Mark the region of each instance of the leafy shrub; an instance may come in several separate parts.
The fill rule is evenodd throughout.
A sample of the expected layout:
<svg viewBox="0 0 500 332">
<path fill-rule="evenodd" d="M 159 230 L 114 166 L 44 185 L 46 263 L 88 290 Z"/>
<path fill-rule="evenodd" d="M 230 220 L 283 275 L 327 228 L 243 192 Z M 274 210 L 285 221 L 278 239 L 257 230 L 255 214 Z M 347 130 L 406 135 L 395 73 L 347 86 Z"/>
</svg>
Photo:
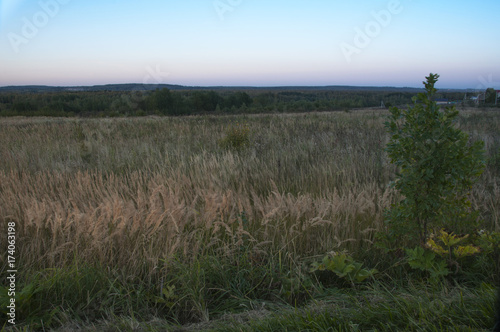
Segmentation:
<svg viewBox="0 0 500 332">
<path fill-rule="evenodd" d="M 455 231 L 469 233 L 473 228 L 478 216 L 471 211 L 468 195 L 472 185 L 484 169 L 484 159 L 483 142 L 469 143 L 469 136 L 454 126 L 454 122 L 459 114 L 455 107 L 449 107 L 441 111 L 433 99 L 437 91 L 434 87 L 439 75 L 430 73 L 425 83 L 425 93 L 420 93 L 414 100 L 414 105 L 407 110 L 402 110 L 391 106 L 389 120 L 385 125 L 391 137 L 386 149 L 392 163 L 398 166 L 399 171 L 394 186 L 402 193 L 403 199 L 389 210 L 386 218 L 390 237 L 415 243 L 417 239 L 424 245 L 430 230 L 444 227 Z"/>
<path fill-rule="evenodd" d="M 442 229 L 436 234 L 432 234 L 428 240 L 426 244 L 432 251 L 440 255 L 440 256 L 448 258 L 450 261 L 479 253 L 480 249 L 472 244 L 468 244 L 464 243 L 469 237 L 469 233 L 463 236 L 459 236 L 453 233 L 449 233 Z"/>
<path fill-rule="evenodd" d="M 240 151 L 244 149 L 249 146 L 250 142 L 250 130 L 247 124 L 236 123 L 232 125 L 227 128 L 225 137 L 219 141 L 219 146 L 225 149 L 229 149 L 233 150 Z"/>
<path fill-rule="evenodd" d="M 474 268 L 466 258 L 472 256 L 481 256 L 491 262 L 491 257 L 495 261 L 495 256 L 500 248 L 500 233 L 482 231 L 474 237 L 470 234 L 460 235 L 441 229 L 440 231 L 430 234 L 424 247 L 419 246 L 413 249 L 406 249 L 407 261 L 411 268 L 428 272 L 430 281 L 435 283 L 447 276 L 452 272 L 456 275 L 465 267 L 469 267 Z"/>
<path fill-rule="evenodd" d="M 336 253 L 332 256 L 325 256 L 321 263 L 314 262 L 310 271 L 312 273 L 319 271 L 329 271 L 335 273 L 336 276 L 340 278 L 345 279 L 350 282 L 353 287 L 355 283 L 360 283 L 366 279 L 374 276 L 378 271 L 374 269 L 367 269 L 363 268 L 363 263 L 357 262 L 351 257 L 344 253 Z"/>
<path fill-rule="evenodd" d="M 447 276 L 450 272 L 445 261 L 438 256 L 433 252 L 425 249 L 421 247 L 417 247 L 413 249 L 406 249 L 407 259 L 408 263 L 412 269 L 417 269 L 430 273 L 430 282 L 436 283 L 443 278 L 441 277 Z"/>
</svg>

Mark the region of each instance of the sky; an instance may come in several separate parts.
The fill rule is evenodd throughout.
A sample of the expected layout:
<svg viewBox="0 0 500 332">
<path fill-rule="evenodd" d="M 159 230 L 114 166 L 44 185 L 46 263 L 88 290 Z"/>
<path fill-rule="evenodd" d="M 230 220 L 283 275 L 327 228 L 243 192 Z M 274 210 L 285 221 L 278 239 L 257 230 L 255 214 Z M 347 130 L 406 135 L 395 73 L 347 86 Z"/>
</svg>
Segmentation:
<svg viewBox="0 0 500 332">
<path fill-rule="evenodd" d="M 422 87 L 422 82 L 430 72 L 440 74 L 438 88 L 500 89 L 500 0 L 461 1 L 449 0 L 141 0 L 0 0 L 0 86 L 17 85 L 50 85 L 63 86 L 125 83 L 174 84 L 194 86 L 299 86 L 340 85 Z"/>
</svg>

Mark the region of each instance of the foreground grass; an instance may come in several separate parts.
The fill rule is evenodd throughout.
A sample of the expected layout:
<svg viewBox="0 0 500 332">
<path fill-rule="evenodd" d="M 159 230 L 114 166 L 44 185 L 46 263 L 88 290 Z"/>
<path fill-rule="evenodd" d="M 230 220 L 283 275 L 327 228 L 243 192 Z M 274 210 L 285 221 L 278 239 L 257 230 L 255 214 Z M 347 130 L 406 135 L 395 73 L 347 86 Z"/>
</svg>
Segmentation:
<svg viewBox="0 0 500 332">
<path fill-rule="evenodd" d="M 383 272 L 374 280 L 353 287 L 333 275 L 321 276 L 309 273 L 300 267 L 280 267 L 278 261 L 256 266 L 243 251 L 238 261 L 215 257 L 206 257 L 190 263 L 181 261 L 171 262 L 159 288 L 132 276 L 128 279 L 118 276 L 117 271 L 83 264 L 61 269 L 49 269 L 35 274 L 28 285 L 20 282 L 16 305 L 18 323 L 14 328 L 3 321 L 4 326 L 13 331 L 50 330 L 68 331 L 72 330 L 95 331 L 363 331 L 475 331 L 488 330 L 493 324 L 496 288 L 480 280 L 485 276 L 470 276 L 459 284 L 453 277 L 436 284 L 428 283 L 426 275 L 402 270 L 403 278 L 393 279 L 398 273 L 391 269 L 391 276 Z"/>
<path fill-rule="evenodd" d="M 472 288 L 444 285 L 433 288 L 423 285 L 410 285 L 403 288 L 395 287 L 389 289 L 383 285 L 377 283 L 371 286 L 356 290 L 322 289 L 316 300 L 305 306 L 300 308 L 263 302 L 255 302 L 252 308 L 240 314 L 228 314 L 208 322 L 185 326 L 174 325 L 159 318 L 152 318 L 146 322 L 129 317 L 118 317 L 90 325 L 74 323 L 63 327 L 60 331 L 75 329 L 86 331 L 234 331 L 442 331 L 490 331 L 493 324 L 492 318 L 494 311 L 495 291 L 492 287 L 485 284 Z"/>
<path fill-rule="evenodd" d="M 112 119 L 1 119 L 0 128 L 0 234 L 6 234 L 6 223 L 15 221 L 18 270 L 17 298 L 18 330 L 44 329 L 145 330 L 283 330 L 394 331 L 487 330 L 493 311 L 493 290 L 485 284 L 493 284 L 498 276 L 498 256 L 474 260 L 435 289 L 419 283 L 429 276 L 410 270 L 396 253 L 387 253 L 373 247 L 375 233 L 384 228 L 383 211 L 398 197 L 388 186 L 394 171 L 382 150 L 387 139 L 383 126 L 385 112 L 372 110 L 349 113 L 215 117 Z M 485 140 L 487 167 L 471 198 L 474 207 L 480 211 L 484 229 L 500 231 L 500 116 L 496 112 L 463 112 L 458 125 L 475 139 Z M 331 252 L 347 251 L 366 266 L 380 271 L 372 285 L 353 288 L 344 279 L 309 273 L 310 264 Z M 239 122 L 249 127 L 250 139 L 244 149 L 233 150 L 220 144 L 229 125 Z M 1 256 L 1 271 L 5 275 L 7 260 Z M 0 249 L 5 252 L 5 241 L 0 241 Z M 0 294 L 0 301 L 9 300 L 5 294 Z"/>
<path fill-rule="evenodd" d="M 220 331 L 232 331 L 236 330 L 247 331 L 347 331 L 473 331 L 488 330 L 492 325 L 492 321 L 494 294 L 490 288 L 476 290 L 456 288 L 449 289 L 445 287 L 439 290 L 430 290 L 423 287 L 414 287 L 403 289 L 393 289 L 381 288 L 376 285 L 371 289 L 345 293 L 334 289 L 325 299 L 303 309 L 274 313 L 263 319 L 251 320 L 246 324 L 236 322 L 233 327 L 227 327 L 225 323 L 213 329 Z"/>
</svg>

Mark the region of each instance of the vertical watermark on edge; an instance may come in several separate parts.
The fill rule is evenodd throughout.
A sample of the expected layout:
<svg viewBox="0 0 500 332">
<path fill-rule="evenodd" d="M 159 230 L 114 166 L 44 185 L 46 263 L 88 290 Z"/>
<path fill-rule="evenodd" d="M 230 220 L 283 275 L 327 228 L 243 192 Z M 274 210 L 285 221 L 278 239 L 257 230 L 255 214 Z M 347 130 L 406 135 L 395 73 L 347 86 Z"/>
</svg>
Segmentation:
<svg viewBox="0 0 500 332">
<path fill-rule="evenodd" d="M 9 324 L 14 325 L 16 324 L 16 277 L 17 273 L 16 250 L 16 225 L 14 221 L 9 221 L 7 224 L 8 228 L 7 229 L 7 261 L 8 267 L 7 274 L 8 274 L 7 278 L 8 284 L 7 293 L 9 300 L 7 307 L 7 314 L 8 318 L 7 320 Z"/>
</svg>

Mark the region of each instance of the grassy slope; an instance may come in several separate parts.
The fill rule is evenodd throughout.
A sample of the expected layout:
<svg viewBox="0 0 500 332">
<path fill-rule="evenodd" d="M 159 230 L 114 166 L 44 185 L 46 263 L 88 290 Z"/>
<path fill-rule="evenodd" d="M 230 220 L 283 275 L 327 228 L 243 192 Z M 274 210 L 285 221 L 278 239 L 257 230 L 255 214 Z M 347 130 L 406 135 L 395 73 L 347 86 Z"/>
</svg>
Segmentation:
<svg viewBox="0 0 500 332">
<path fill-rule="evenodd" d="M 6 221 L 16 221 L 18 241 L 18 260 L 23 266 L 18 286 L 37 286 L 24 292 L 32 296 L 19 310 L 19 314 L 48 326 L 91 326 L 101 318 L 113 329 L 131 330 L 137 320 L 155 320 L 159 330 L 166 322 L 182 324 L 216 320 L 200 327 L 241 330 L 294 330 L 298 327 L 323 329 L 332 324 L 347 330 L 387 329 L 392 329 L 428 330 L 470 326 L 476 329 L 489 327 L 494 293 L 480 282 L 494 280 L 496 271 L 484 264 L 461 278 L 474 285 L 436 289 L 435 295 L 424 286 L 400 285 L 389 291 L 380 285 L 393 283 L 389 279 L 422 278 L 400 269 L 398 258 L 382 255 L 371 246 L 375 231 L 382 227 L 383 211 L 396 197 L 387 186 L 393 172 L 383 153 L 386 136 L 383 128 L 384 112 L 371 110 L 349 113 L 216 117 L 115 119 L 2 119 L 0 123 L 0 229 L 4 235 Z M 499 230 L 500 117 L 497 112 L 463 112 L 459 125 L 475 138 L 486 142 L 488 168 L 474 191 L 473 203 L 481 212 L 486 228 Z M 367 265 L 381 269 L 380 284 L 354 292 L 323 289 L 307 272 L 308 264 L 332 250 L 348 250 Z M 251 131 L 251 145 L 241 152 L 222 149 L 219 144 L 230 123 L 246 123 Z M 236 316 L 246 321 L 243 325 L 230 320 Z M 330 287 L 346 286 L 334 280 Z M 303 309 L 290 311 L 290 303 Z"/>
</svg>

